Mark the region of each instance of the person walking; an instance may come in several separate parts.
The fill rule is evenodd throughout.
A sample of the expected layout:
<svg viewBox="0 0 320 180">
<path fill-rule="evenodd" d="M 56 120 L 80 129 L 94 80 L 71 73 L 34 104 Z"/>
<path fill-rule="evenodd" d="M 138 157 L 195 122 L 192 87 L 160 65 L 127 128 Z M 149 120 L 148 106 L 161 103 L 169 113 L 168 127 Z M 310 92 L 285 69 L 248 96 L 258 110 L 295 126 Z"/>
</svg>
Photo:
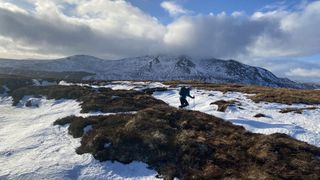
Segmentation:
<svg viewBox="0 0 320 180">
<path fill-rule="evenodd" d="M 190 93 L 191 87 L 188 88 L 184 86 L 182 86 L 179 92 L 180 97 L 180 101 L 181 105 L 180 104 L 179 108 L 183 108 L 189 105 L 189 104 L 186 98 L 189 97 L 193 99 L 196 97 L 190 95 Z"/>
</svg>

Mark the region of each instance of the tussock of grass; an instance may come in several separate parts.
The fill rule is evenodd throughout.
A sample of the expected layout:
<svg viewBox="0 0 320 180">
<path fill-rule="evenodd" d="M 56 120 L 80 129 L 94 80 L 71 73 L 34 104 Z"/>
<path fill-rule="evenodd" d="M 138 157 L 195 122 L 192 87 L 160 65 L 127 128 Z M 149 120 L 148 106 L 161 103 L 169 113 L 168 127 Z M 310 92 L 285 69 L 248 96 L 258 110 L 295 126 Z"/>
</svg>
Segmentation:
<svg viewBox="0 0 320 180">
<path fill-rule="evenodd" d="M 253 116 L 257 118 L 264 117 L 269 117 L 264 114 L 260 113 L 257 114 Z"/>
<path fill-rule="evenodd" d="M 22 98 L 26 95 L 40 96 L 44 96 L 49 99 L 75 99 L 82 103 L 81 104 L 82 109 L 81 112 L 85 113 L 98 111 L 107 113 L 120 112 L 137 111 L 148 107 L 155 104 L 167 104 L 162 101 L 155 99 L 148 95 L 143 92 L 134 91 L 130 91 L 120 90 L 114 91 L 108 88 L 93 89 L 89 87 L 69 86 L 60 86 L 56 85 L 56 86 L 41 87 L 37 86 L 29 86 L 17 89 L 9 93 L 13 98 L 13 105 L 17 105 Z"/>
<path fill-rule="evenodd" d="M 223 100 L 221 100 L 214 102 L 210 103 L 211 106 L 213 104 L 218 105 L 218 109 L 217 110 L 221 112 L 225 112 L 228 107 L 231 106 L 236 106 L 234 105 L 239 104 L 239 102 L 234 100 L 227 101 Z"/>
<path fill-rule="evenodd" d="M 309 110 L 314 110 L 318 108 L 315 107 L 309 107 L 305 108 L 285 108 L 280 110 L 280 113 L 288 113 L 292 112 L 294 113 L 301 114 L 304 112 L 302 111 Z"/>
<path fill-rule="evenodd" d="M 31 79 L 26 78 L 12 75 L 6 75 L 0 74 L 0 94 L 4 92 L 4 90 L 3 86 L 6 86 L 11 91 L 12 91 L 19 88 L 32 85 L 33 84 Z"/>
<path fill-rule="evenodd" d="M 147 94 L 152 95 L 155 91 L 159 91 L 159 92 L 163 91 L 167 91 L 168 89 L 164 87 L 158 87 L 154 88 L 148 88 L 143 90 L 143 92 L 145 92 Z"/>
</svg>

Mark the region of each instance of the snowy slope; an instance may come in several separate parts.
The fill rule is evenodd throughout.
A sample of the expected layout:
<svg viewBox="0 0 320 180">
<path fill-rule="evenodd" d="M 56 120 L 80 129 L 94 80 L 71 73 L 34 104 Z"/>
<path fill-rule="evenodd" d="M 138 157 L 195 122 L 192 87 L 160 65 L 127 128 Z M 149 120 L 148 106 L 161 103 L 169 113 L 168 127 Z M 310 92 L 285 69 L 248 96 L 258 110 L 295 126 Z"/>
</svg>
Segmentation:
<svg viewBox="0 0 320 180">
<path fill-rule="evenodd" d="M 317 105 L 318 109 L 314 110 L 305 110 L 302 114 L 292 113 L 280 113 L 279 111 L 283 108 L 299 108 L 310 107 L 310 106 L 302 104 L 285 105 L 285 104 L 261 102 L 262 103 L 256 103 L 247 98 L 247 94 L 235 92 L 223 93 L 219 91 L 192 90 L 191 94 L 195 96 L 195 100 L 189 99 L 190 105 L 188 109 L 199 111 L 222 118 L 235 124 L 243 126 L 248 130 L 255 133 L 270 134 L 277 132 L 287 134 L 294 138 L 314 145 L 320 147 L 320 105 Z M 170 105 L 176 107 L 180 106 L 178 90 L 176 89 L 164 92 L 155 92 L 153 96 L 166 102 Z M 209 105 L 211 103 L 219 100 L 237 100 L 242 104 L 237 107 L 229 107 L 226 112 L 217 111 L 217 105 Z M 262 117 L 258 118 L 254 117 L 258 113 L 264 114 L 268 117 Z"/>
<path fill-rule="evenodd" d="M 24 98 L 24 102 L 31 99 L 39 105 L 39 108 L 29 108 L 21 105 L 18 107 L 11 106 L 12 103 L 11 98 L 0 97 L 0 162 L 1 166 L 0 171 L 0 179 L 28 179 L 32 180 L 39 179 L 119 179 L 128 179 L 132 180 L 137 179 L 155 179 L 156 172 L 148 169 L 146 164 L 139 162 L 133 162 L 127 165 L 119 163 L 105 162 L 101 163 L 94 159 L 91 154 L 79 155 L 75 153 L 75 148 L 80 147 L 80 139 L 75 139 L 68 134 L 67 126 L 63 127 L 59 126 L 53 126 L 53 122 L 59 118 L 65 117 L 71 115 L 79 115 L 88 116 L 91 114 L 80 114 L 81 109 L 78 102 L 71 100 L 53 100 L 39 99 L 28 97 Z"/>
<path fill-rule="evenodd" d="M 0 67 L 10 67 L 20 69 L 25 69 L 43 71 L 56 71 L 60 72 L 65 71 L 84 71 L 97 74 L 96 75 L 88 78 L 108 80 L 198 80 L 210 82 L 222 82 L 248 84 L 276 87 L 303 88 L 307 87 L 307 85 L 300 84 L 286 79 L 277 77 L 269 71 L 262 68 L 246 65 L 233 60 L 226 61 L 217 59 L 194 59 L 184 56 L 169 56 L 165 55 L 159 56 L 145 56 L 133 58 L 129 58 L 120 60 L 104 60 L 90 56 L 82 55 L 78 55 L 55 60 L 40 61 L 42 60 L 0 60 Z"/>
</svg>

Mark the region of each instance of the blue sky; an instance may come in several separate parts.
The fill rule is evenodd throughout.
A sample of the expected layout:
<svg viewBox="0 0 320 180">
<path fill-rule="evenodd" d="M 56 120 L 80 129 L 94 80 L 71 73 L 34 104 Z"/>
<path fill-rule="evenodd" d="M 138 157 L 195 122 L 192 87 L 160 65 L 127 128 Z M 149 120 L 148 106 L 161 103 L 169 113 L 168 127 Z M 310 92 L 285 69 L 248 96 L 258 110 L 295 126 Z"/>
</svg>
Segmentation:
<svg viewBox="0 0 320 180">
<path fill-rule="evenodd" d="M 207 14 L 212 13 L 217 14 L 223 12 L 228 13 L 226 14 L 231 14 L 236 11 L 241 11 L 246 13 L 251 14 L 258 11 L 264 11 L 272 9 L 283 8 L 290 9 L 294 9 L 301 4 L 308 1 L 294 0 L 199 0 L 177 0 L 172 2 L 174 2 L 189 10 L 193 12 L 192 14 Z M 160 5 L 164 1 L 160 0 L 127 0 L 132 4 L 147 13 L 158 18 L 161 22 L 167 24 L 172 22 L 172 18 L 168 14 Z"/>
<path fill-rule="evenodd" d="M 196 58 L 208 58 L 235 59 L 247 64 L 266 68 L 279 76 L 304 81 L 320 82 L 320 0 L 314 0 L 161 0 L 33 0 L 0 0 L 0 58 L 38 58 L 42 59 L 55 58 L 79 54 L 87 54 L 106 59 L 116 59 L 128 57 L 159 54 L 186 55 Z"/>
</svg>

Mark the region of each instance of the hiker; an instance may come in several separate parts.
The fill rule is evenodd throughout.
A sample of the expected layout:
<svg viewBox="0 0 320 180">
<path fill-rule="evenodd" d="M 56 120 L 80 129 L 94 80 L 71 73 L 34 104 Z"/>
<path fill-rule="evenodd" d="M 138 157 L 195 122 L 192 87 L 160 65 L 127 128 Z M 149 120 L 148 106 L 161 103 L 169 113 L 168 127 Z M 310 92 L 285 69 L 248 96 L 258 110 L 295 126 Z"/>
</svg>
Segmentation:
<svg viewBox="0 0 320 180">
<path fill-rule="evenodd" d="M 189 105 L 188 101 L 186 99 L 187 96 L 194 99 L 195 97 L 190 95 L 190 93 L 191 87 L 187 88 L 184 86 L 182 86 L 179 93 L 180 97 L 180 99 L 181 105 L 179 107 L 181 108 L 185 107 Z"/>
</svg>

